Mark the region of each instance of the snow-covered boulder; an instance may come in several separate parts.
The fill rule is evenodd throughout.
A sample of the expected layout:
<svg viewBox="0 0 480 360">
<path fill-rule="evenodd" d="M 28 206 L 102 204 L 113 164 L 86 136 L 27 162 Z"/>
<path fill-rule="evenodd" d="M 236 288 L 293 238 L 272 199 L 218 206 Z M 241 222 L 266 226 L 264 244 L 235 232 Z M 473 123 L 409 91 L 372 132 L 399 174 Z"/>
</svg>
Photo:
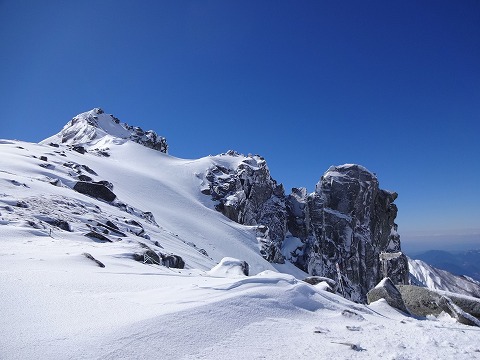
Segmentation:
<svg viewBox="0 0 480 360">
<path fill-rule="evenodd" d="M 401 294 L 390 279 L 386 277 L 374 288 L 367 293 L 367 300 L 369 304 L 383 298 L 386 300 L 389 305 L 405 313 L 409 314 L 409 312 L 405 305 Z"/>
<path fill-rule="evenodd" d="M 242 260 L 237 259 L 229 257 L 224 257 L 219 263 L 207 273 L 212 276 L 223 277 L 241 277 L 249 275 L 249 267 L 248 263 Z"/>
<path fill-rule="evenodd" d="M 168 146 L 165 138 L 157 135 L 153 130 L 145 131 L 139 127 L 134 127 L 122 122 L 111 114 L 106 114 L 101 108 L 95 108 L 91 110 L 78 115 L 68 122 L 60 132 L 42 141 L 41 144 L 58 144 L 71 145 L 76 152 L 85 153 L 85 148 L 105 147 L 110 142 L 115 142 L 129 140 L 136 142 L 145 146 L 167 154 Z"/>
</svg>

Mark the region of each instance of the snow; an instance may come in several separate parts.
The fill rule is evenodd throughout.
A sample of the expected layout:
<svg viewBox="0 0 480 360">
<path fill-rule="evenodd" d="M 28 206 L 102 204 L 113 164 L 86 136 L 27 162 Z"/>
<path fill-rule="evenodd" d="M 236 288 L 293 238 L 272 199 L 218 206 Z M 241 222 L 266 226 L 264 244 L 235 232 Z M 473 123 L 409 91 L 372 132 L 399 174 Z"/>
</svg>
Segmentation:
<svg viewBox="0 0 480 360">
<path fill-rule="evenodd" d="M 323 285 L 312 286 L 300 280 L 307 275 L 289 263 L 271 265 L 260 256 L 254 229 L 233 222 L 214 210 L 213 202 L 199 191 L 205 171 L 215 163 L 233 165 L 241 162 L 245 157 L 221 155 L 194 160 L 179 159 L 128 141 L 109 141 L 109 158 L 87 153 L 82 155 L 62 145 L 58 148 L 25 142 L 0 140 L 0 359 L 17 359 L 290 359 L 344 358 L 361 359 L 472 359 L 480 356 L 480 329 L 459 324 L 446 317 L 419 320 L 405 316 L 381 301 L 368 306 L 354 303 L 325 291 Z M 73 191 L 72 169 L 63 165 L 68 162 L 85 165 L 94 170 L 97 175 L 90 175 L 95 181 L 106 180 L 112 183 L 118 201 L 127 204 L 131 212 Z M 135 262 L 130 255 L 143 249 L 141 244 L 169 254 L 179 254 L 186 262 L 185 270 Z M 94 241 L 84 235 L 98 219 L 115 221 L 126 237 L 113 237 L 112 243 Z M 66 220 L 71 227 L 71 233 L 46 224 L 46 218 Z M 239 273 L 241 261 L 249 263 L 251 277 Z M 150 239 L 134 234 L 139 229 L 131 220 L 141 224 Z M 158 226 L 139 215 L 151 211 Z M 88 253 L 106 266 L 101 268 L 83 253 Z M 50 182 L 58 178 L 64 186 L 55 186 Z"/>
<path fill-rule="evenodd" d="M 420 260 L 415 260 L 408 258 L 411 282 L 418 285 L 427 287 L 430 289 L 438 291 L 448 291 L 469 296 L 480 297 L 480 287 L 477 281 L 464 277 L 454 275 L 446 271 L 431 266 Z"/>
<path fill-rule="evenodd" d="M 242 277 L 246 276 L 244 272 L 244 262 L 241 260 L 229 257 L 224 257 L 220 262 L 220 263 L 210 270 L 208 274 L 212 276 L 231 277 Z"/>
</svg>

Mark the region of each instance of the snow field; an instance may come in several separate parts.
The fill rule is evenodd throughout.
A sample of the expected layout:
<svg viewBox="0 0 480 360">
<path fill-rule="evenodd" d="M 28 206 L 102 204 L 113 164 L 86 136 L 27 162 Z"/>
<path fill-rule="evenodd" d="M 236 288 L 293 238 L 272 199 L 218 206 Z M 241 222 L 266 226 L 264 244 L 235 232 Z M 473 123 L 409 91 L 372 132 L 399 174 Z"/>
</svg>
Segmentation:
<svg viewBox="0 0 480 360">
<path fill-rule="evenodd" d="M 197 160 L 182 160 L 151 150 L 132 142 L 102 142 L 111 157 L 80 154 L 68 149 L 11 141 L 0 141 L 0 359 L 276 359 L 480 359 L 480 329 L 458 324 L 448 317 L 417 319 L 407 317 L 380 301 L 369 306 L 359 305 L 298 280 L 307 275 L 290 264 L 272 265 L 261 258 L 253 229 L 234 223 L 214 210 L 212 201 L 199 192 L 204 171 L 215 162 L 230 166 L 244 158 L 227 156 L 208 157 Z M 63 166 L 68 162 L 87 166 L 96 172 L 92 179 L 110 181 L 119 200 L 135 210 L 129 213 L 111 204 L 81 194 L 69 188 L 77 181 L 71 167 Z M 162 252 L 181 255 L 187 264 L 185 270 L 173 269 L 134 261 L 131 254 L 145 250 L 141 243 Z M 85 236 L 94 222 L 110 220 L 119 225 L 126 237 L 112 237 L 113 242 L 99 242 Z M 247 261 L 252 276 L 243 276 L 238 270 L 238 264 L 231 259 L 216 267 L 225 256 Z M 71 232 L 44 224 L 48 217 L 68 221 Z M 140 217 L 142 212 L 152 212 L 158 226 Z M 143 227 L 149 239 L 135 233 L 139 228 L 128 220 L 134 220 Z M 83 253 L 90 254 L 106 266 L 101 268 Z M 61 186 L 53 186 L 50 181 L 60 178 Z M 35 222 L 37 229 L 27 221 Z"/>
</svg>

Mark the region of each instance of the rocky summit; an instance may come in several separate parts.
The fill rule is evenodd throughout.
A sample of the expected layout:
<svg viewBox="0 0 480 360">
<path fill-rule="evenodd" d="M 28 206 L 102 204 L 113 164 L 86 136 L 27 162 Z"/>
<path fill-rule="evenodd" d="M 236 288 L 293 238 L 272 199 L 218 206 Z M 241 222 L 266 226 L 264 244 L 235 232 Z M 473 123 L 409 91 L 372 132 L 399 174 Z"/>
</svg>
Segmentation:
<svg viewBox="0 0 480 360">
<path fill-rule="evenodd" d="M 100 108 L 95 108 L 91 110 L 80 114 L 69 121 L 60 132 L 42 141 L 41 144 L 56 144 L 71 145 L 79 152 L 84 152 L 85 147 L 89 147 L 98 151 L 105 149 L 110 141 L 115 141 L 130 140 L 164 153 L 168 152 L 168 145 L 165 138 L 157 135 L 155 131 L 151 130 L 145 131 L 141 128 L 132 126 L 122 122 L 117 118 L 111 114 L 107 114 Z"/>
</svg>

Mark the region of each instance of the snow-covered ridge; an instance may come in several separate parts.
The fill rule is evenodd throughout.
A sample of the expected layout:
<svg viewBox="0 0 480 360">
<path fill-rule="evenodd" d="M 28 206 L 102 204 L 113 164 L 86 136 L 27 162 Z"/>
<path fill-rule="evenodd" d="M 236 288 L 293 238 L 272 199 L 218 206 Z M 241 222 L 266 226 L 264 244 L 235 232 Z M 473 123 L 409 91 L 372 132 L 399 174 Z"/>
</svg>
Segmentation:
<svg viewBox="0 0 480 360">
<path fill-rule="evenodd" d="M 413 285 L 423 286 L 433 290 L 439 290 L 472 296 L 480 298 L 480 282 L 468 277 L 458 276 L 444 270 L 438 269 L 420 260 L 414 260 L 409 258 L 410 283 Z"/>
<path fill-rule="evenodd" d="M 61 144 L 66 145 L 81 146 L 100 149 L 108 147 L 108 144 L 120 140 L 130 140 L 136 142 L 153 149 L 166 153 L 168 149 L 168 146 L 165 138 L 157 135 L 155 131 L 151 130 L 145 131 L 139 127 L 134 127 L 122 122 L 111 114 L 106 114 L 101 108 L 96 108 L 78 115 L 68 122 L 60 132 L 40 142 L 42 144 Z"/>
</svg>

